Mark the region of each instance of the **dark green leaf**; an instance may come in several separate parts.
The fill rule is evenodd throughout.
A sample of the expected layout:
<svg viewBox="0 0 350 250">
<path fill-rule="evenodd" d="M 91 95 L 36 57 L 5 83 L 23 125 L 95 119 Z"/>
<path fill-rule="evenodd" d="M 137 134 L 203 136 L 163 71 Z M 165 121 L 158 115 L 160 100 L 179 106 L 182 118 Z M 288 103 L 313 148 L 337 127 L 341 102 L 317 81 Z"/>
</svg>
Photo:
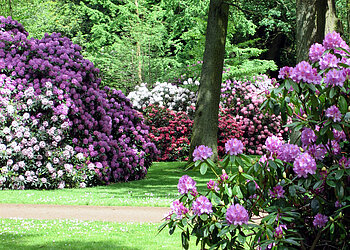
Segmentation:
<svg viewBox="0 0 350 250">
<path fill-rule="evenodd" d="M 320 180 L 318 181 L 314 184 L 313 189 L 317 189 L 318 188 L 323 184 L 323 180 Z"/>
<path fill-rule="evenodd" d="M 207 169 L 208 167 L 206 163 L 202 163 L 204 164 L 201 164 L 200 168 L 200 172 L 203 176 L 207 171 Z"/>
<path fill-rule="evenodd" d="M 335 88 L 331 88 L 330 92 L 329 93 L 329 98 L 331 98 L 331 99 L 337 94 Z"/>
<path fill-rule="evenodd" d="M 181 235 L 182 243 L 182 247 L 185 249 L 189 249 L 189 245 L 188 238 L 185 232 L 182 232 Z"/>
<path fill-rule="evenodd" d="M 296 190 L 294 184 L 293 186 L 289 186 L 289 192 L 292 197 L 296 196 Z"/>
<path fill-rule="evenodd" d="M 335 171 L 335 179 L 338 180 L 342 178 L 344 174 L 345 170 L 344 172 L 344 169 L 339 170 Z"/>
<path fill-rule="evenodd" d="M 209 216 L 207 214 L 204 214 L 200 215 L 201 220 L 206 221 L 207 221 L 207 220 Z"/>
<path fill-rule="evenodd" d="M 242 176 L 246 178 L 246 179 L 253 180 L 251 181 L 255 180 L 253 176 L 243 173 L 242 172 Z"/>
<path fill-rule="evenodd" d="M 339 104 L 340 112 L 344 114 L 347 112 L 348 106 L 347 102 L 344 96 L 340 96 L 339 99 Z"/>
<path fill-rule="evenodd" d="M 320 206 L 320 205 L 319 201 L 315 198 L 311 201 L 311 208 L 313 212 L 314 214 L 315 212 L 315 214 L 319 212 Z"/>
<path fill-rule="evenodd" d="M 339 185 L 337 185 L 336 189 L 338 198 L 341 199 L 343 199 L 344 195 L 344 190 L 343 186 L 339 183 Z"/>
<path fill-rule="evenodd" d="M 332 124 L 332 127 L 338 131 L 342 131 L 343 130 L 341 126 L 337 123 L 333 123 L 335 124 Z"/>
</svg>

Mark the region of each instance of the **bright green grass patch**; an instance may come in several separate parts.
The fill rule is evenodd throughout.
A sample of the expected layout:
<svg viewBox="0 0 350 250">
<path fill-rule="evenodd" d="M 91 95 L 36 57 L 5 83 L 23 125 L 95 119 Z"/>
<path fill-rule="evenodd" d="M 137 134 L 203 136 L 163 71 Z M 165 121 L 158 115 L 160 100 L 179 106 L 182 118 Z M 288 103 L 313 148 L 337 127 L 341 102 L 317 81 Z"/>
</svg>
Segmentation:
<svg viewBox="0 0 350 250">
<path fill-rule="evenodd" d="M 144 223 L 126 223 L 98 222 L 71 220 L 40 220 L 6 219 L 0 219 L 0 249 L 83 249 L 131 249 L 135 250 L 154 249 L 181 249 L 181 242 L 180 231 L 176 230 L 174 234 L 170 236 L 166 229 L 157 235 L 157 229 L 160 224 Z M 193 238 L 190 249 L 198 249 L 195 245 L 195 241 Z"/>
<path fill-rule="evenodd" d="M 168 207 L 173 200 L 179 195 L 177 189 L 178 179 L 185 174 L 191 176 L 197 183 L 197 188 L 199 192 L 207 190 L 206 185 L 210 178 L 214 180 L 215 176 L 209 172 L 204 176 L 199 173 L 199 170 L 194 170 L 184 171 L 183 167 L 185 163 L 178 162 L 162 163 L 154 163 L 150 168 L 146 178 L 142 180 L 123 183 L 118 183 L 107 186 L 102 186 L 90 188 L 80 189 L 46 190 L 1 190 L 0 203 L 42 204 L 73 205 L 119 206 L 143 206 Z"/>
</svg>

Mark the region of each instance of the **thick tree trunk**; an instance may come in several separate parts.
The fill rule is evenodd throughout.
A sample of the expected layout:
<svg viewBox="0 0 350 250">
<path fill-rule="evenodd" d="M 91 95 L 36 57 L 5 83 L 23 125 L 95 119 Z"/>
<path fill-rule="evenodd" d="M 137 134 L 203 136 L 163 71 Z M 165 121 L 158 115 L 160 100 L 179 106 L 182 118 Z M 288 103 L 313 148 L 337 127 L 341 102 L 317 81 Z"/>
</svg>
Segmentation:
<svg viewBox="0 0 350 250">
<path fill-rule="evenodd" d="M 296 33 L 296 56 L 297 62 L 303 61 L 308 59 L 308 51 L 311 45 L 316 42 L 322 42 L 323 37 L 324 37 L 325 17 L 327 2 L 327 0 L 297 0 L 296 3 L 297 16 L 296 17 L 297 28 Z"/>
<path fill-rule="evenodd" d="M 296 56 L 297 62 L 308 60 L 309 49 L 312 44 L 317 42 L 321 44 L 326 34 L 335 30 L 339 31 L 339 21 L 337 17 L 336 17 L 335 0 L 297 0 L 296 4 L 297 15 L 296 20 L 297 20 L 296 43 Z M 298 143 L 300 138 L 300 132 L 293 131 L 290 136 L 290 143 Z"/>
<path fill-rule="evenodd" d="M 209 146 L 214 152 L 212 159 L 217 160 L 217 143 L 218 121 L 218 114 L 221 90 L 222 75 L 224 58 L 229 6 L 222 0 L 211 0 L 210 2 L 207 26 L 205 49 L 204 53 L 200 84 L 196 106 L 196 110 L 190 149 L 190 160 L 192 160 L 192 153 L 196 146 L 203 145 Z"/>
<path fill-rule="evenodd" d="M 136 47 L 136 57 L 138 61 L 138 65 L 137 70 L 138 79 L 139 83 L 142 83 L 142 66 L 141 49 L 141 45 L 139 41 L 139 38 L 137 38 Z M 138 6 L 138 0 L 135 0 L 136 12 L 137 16 L 137 20 L 138 26 L 140 23 L 140 16 Z"/>
</svg>

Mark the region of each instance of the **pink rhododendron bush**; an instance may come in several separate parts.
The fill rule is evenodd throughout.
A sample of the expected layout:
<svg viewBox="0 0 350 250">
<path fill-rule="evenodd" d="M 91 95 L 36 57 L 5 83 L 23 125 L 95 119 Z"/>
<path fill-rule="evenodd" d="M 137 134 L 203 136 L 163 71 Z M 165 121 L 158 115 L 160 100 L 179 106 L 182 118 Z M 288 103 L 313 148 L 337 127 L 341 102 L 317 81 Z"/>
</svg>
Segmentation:
<svg viewBox="0 0 350 250">
<path fill-rule="evenodd" d="M 275 134 L 282 138 L 289 128 L 282 128 L 281 117 L 274 114 L 265 114 L 259 108 L 262 102 L 266 99 L 266 95 L 270 89 L 274 87 L 275 81 L 270 79 L 263 75 L 257 77 L 251 81 L 227 81 L 223 84 L 219 114 L 218 139 L 218 152 L 220 157 L 225 156 L 225 143 L 232 138 L 241 138 L 244 145 L 246 152 L 250 154 L 257 154 L 262 155 L 265 150 L 264 144 L 267 137 Z M 194 116 L 195 94 L 187 89 L 180 86 L 175 86 L 169 83 L 158 83 L 150 91 L 145 84 L 138 87 L 128 95 L 135 108 L 141 112 L 145 118 L 145 122 L 150 128 L 150 137 L 160 151 L 160 153 L 157 160 L 162 161 L 187 160 Z M 188 88 L 191 84 L 195 86 L 199 83 L 188 80 L 184 86 Z"/>
<path fill-rule="evenodd" d="M 148 128 L 144 123 L 142 117 L 120 91 L 99 87 L 98 71 L 89 60 L 82 59 L 81 48 L 59 34 L 46 35 L 42 40 L 27 39 L 28 34 L 20 23 L 9 18 L 0 17 L 0 168 L 0 189 L 14 189 L 43 188 L 48 189 L 80 186 L 85 187 L 99 184 L 139 179 L 145 176 L 157 149 L 147 136 Z"/>
<path fill-rule="evenodd" d="M 226 157 L 217 164 L 211 161 L 212 149 L 202 145 L 196 148 L 193 154 L 195 162 L 191 164 L 203 174 L 209 169 L 215 173 L 217 178 L 206 183 L 208 190 L 202 194 L 197 191 L 196 182 L 187 175 L 180 178 L 178 185 L 179 197 L 172 204 L 163 224 L 159 230 L 163 230 L 167 225 L 171 235 L 177 227 L 181 230 L 182 246 L 188 250 L 190 237 L 194 236 L 201 249 L 350 249 L 350 243 L 350 108 L 350 54 L 349 47 L 336 32 L 327 34 L 322 44 L 315 44 L 310 49 L 310 62 L 302 61 L 295 68 L 288 67 L 280 69 L 280 77 L 285 80 L 276 88 L 270 91 L 270 96 L 261 104 L 271 111 L 292 121 L 287 126 L 296 131 L 300 131 L 300 144 L 294 145 L 276 135 L 267 136 L 264 146 L 268 152 L 259 159 L 243 155 L 244 143 L 238 139 L 229 139 L 225 145 Z"/>
</svg>

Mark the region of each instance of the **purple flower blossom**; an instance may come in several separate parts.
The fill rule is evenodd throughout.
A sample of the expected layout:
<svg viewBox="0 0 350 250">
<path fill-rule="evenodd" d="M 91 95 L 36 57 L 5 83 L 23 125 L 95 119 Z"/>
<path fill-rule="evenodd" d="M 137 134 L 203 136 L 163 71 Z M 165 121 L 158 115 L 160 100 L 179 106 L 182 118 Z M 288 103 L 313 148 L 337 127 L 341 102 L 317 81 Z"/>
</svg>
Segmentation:
<svg viewBox="0 0 350 250">
<path fill-rule="evenodd" d="M 282 79 L 286 79 L 289 78 L 292 72 L 293 68 L 288 66 L 284 66 L 286 67 L 282 67 L 279 72 L 278 78 Z"/>
<path fill-rule="evenodd" d="M 340 61 L 336 56 L 330 53 L 327 53 L 321 58 L 319 62 L 320 66 L 320 69 L 323 70 L 329 68 L 337 68 Z"/>
<path fill-rule="evenodd" d="M 315 142 L 317 138 L 314 132 L 311 128 L 304 128 L 301 134 L 301 140 L 303 147 L 305 147 Z"/>
<path fill-rule="evenodd" d="M 324 145 L 320 144 L 321 145 L 310 145 L 308 150 L 307 152 L 313 157 L 317 160 L 322 160 L 325 156 L 327 154 L 327 150 Z"/>
<path fill-rule="evenodd" d="M 345 131 L 339 131 L 335 129 L 333 129 L 333 132 L 334 138 L 337 142 L 341 142 L 345 140 L 346 140 L 346 136 L 344 132 Z"/>
<path fill-rule="evenodd" d="M 328 217 L 319 213 L 314 217 L 313 224 L 314 226 L 320 228 L 324 227 L 328 221 Z"/>
<path fill-rule="evenodd" d="M 240 225 L 244 224 L 248 224 L 248 222 L 249 218 L 247 210 L 244 207 L 237 203 L 236 205 L 233 204 L 227 209 L 226 214 L 226 219 L 228 223 L 229 224 Z"/>
<path fill-rule="evenodd" d="M 284 198 L 284 195 L 285 191 L 284 191 L 282 186 L 280 185 L 278 185 L 274 187 L 272 192 L 270 189 L 269 192 L 272 198 Z"/>
<path fill-rule="evenodd" d="M 268 137 L 265 143 L 266 147 L 266 149 L 272 153 L 277 153 L 278 151 L 278 150 L 283 143 L 278 137 L 273 135 L 273 136 Z"/>
<path fill-rule="evenodd" d="M 235 155 L 242 154 L 243 152 L 244 146 L 241 140 L 239 140 L 235 138 L 233 138 L 226 142 L 225 147 L 226 153 L 229 153 L 231 155 Z"/>
<path fill-rule="evenodd" d="M 333 119 L 334 122 L 340 122 L 342 117 L 342 115 L 339 110 L 334 104 L 333 106 L 329 107 L 326 111 L 326 117 Z"/>
<path fill-rule="evenodd" d="M 213 153 L 211 148 L 203 145 L 199 145 L 201 146 L 196 147 L 193 152 L 193 161 L 201 160 L 202 161 L 211 157 Z"/>
<path fill-rule="evenodd" d="M 297 177 L 302 177 L 307 178 L 307 174 L 315 174 L 317 169 L 315 159 L 307 152 L 300 155 L 296 158 L 294 162 L 293 167 L 294 172 L 299 176 Z"/>
<path fill-rule="evenodd" d="M 188 209 L 183 205 L 183 203 L 178 200 L 175 200 L 171 205 L 170 210 L 171 208 L 171 214 L 177 214 L 176 219 L 181 219 L 188 213 Z"/>
<path fill-rule="evenodd" d="M 224 182 L 228 179 L 228 176 L 225 170 L 223 168 L 222 173 L 221 177 L 220 175 L 220 179 L 223 183 Z"/>
<path fill-rule="evenodd" d="M 207 188 L 211 190 L 213 190 L 217 192 L 219 191 L 218 183 L 212 180 L 210 180 L 207 184 Z"/>
<path fill-rule="evenodd" d="M 345 43 L 343 39 L 341 38 L 340 34 L 334 31 L 333 32 L 326 34 L 326 35 L 323 41 L 323 45 L 325 48 L 326 49 L 332 49 L 340 47 L 343 47 Z"/>
<path fill-rule="evenodd" d="M 183 175 L 179 180 L 177 187 L 180 194 L 187 194 L 189 191 L 196 190 L 196 186 L 195 188 L 196 183 L 192 178 L 187 175 Z"/>
<path fill-rule="evenodd" d="M 213 212 L 212 208 L 212 204 L 207 197 L 203 196 L 199 196 L 193 203 L 192 205 L 192 209 L 194 213 L 195 214 L 199 216 L 204 213 L 209 214 Z"/>
<path fill-rule="evenodd" d="M 278 150 L 277 154 L 277 158 L 283 161 L 289 162 L 293 162 L 298 155 L 300 154 L 300 150 L 298 146 L 293 144 L 283 144 Z"/>
<path fill-rule="evenodd" d="M 309 83 L 319 84 L 321 80 L 321 76 L 317 74 L 317 69 L 313 68 L 312 67 L 308 62 L 304 61 L 298 63 L 291 73 L 291 79 L 297 82 L 303 81 Z"/>
<path fill-rule="evenodd" d="M 283 224 L 282 224 L 278 226 L 277 226 L 275 230 L 274 236 L 279 239 L 281 239 L 282 238 L 284 234 L 283 229 L 287 230 L 287 226 Z"/>
<path fill-rule="evenodd" d="M 346 75 L 344 74 L 343 70 L 333 69 L 326 73 L 326 75 L 324 81 L 327 85 L 328 86 L 338 86 L 342 87 L 346 79 Z"/>
<path fill-rule="evenodd" d="M 325 52 L 325 48 L 320 44 L 318 43 L 314 43 L 316 44 L 311 45 L 309 52 L 309 57 L 310 61 L 315 62 L 319 60 L 324 52 Z"/>
</svg>

